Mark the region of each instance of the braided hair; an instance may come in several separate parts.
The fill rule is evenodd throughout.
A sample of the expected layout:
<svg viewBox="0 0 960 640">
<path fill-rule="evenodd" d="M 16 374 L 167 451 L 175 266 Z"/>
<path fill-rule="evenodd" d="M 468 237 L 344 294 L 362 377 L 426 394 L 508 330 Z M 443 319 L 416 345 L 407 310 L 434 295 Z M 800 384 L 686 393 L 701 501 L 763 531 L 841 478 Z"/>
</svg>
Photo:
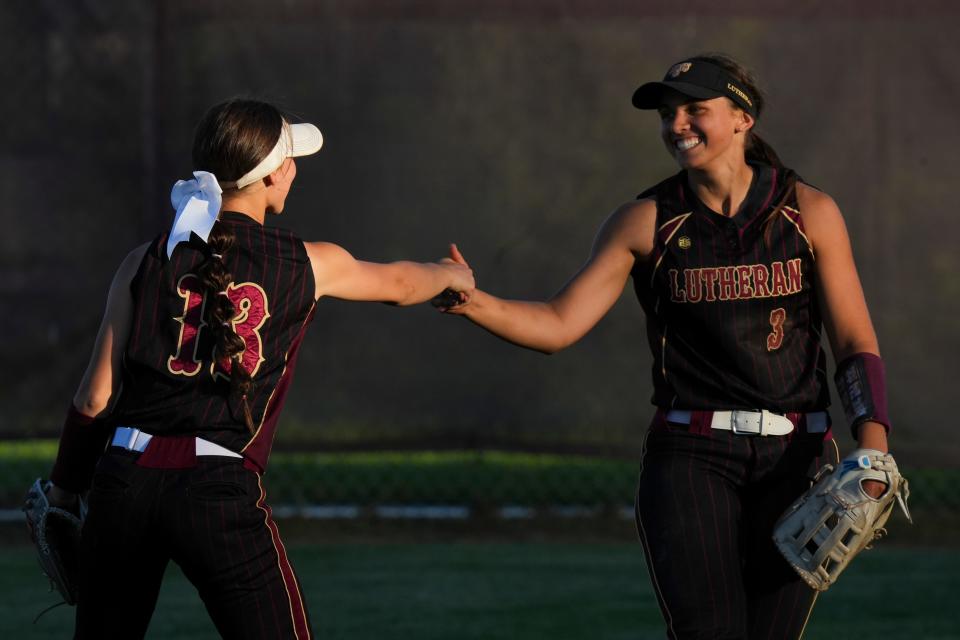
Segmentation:
<svg viewBox="0 0 960 640">
<path fill-rule="evenodd" d="M 273 149 L 283 125 L 283 115 L 276 107 L 260 101 L 245 99 L 233 99 L 211 107 L 202 118 L 196 128 L 192 152 L 194 169 L 212 172 L 220 181 L 235 181 L 256 166 Z M 223 259 L 235 245 L 235 236 L 231 226 L 219 224 L 214 225 L 207 242 L 208 248 L 205 259 L 195 270 L 206 300 L 203 320 L 213 333 L 211 358 L 216 362 L 229 362 L 230 395 L 241 402 L 244 421 L 250 433 L 255 433 L 255 428 L 248 398 L 253 387 L 250 372 L 241 364 L 246 342 L 234 330 L 232 322 L 236 315 L 236 309 L 226 290 L 234 279 Z"/>
</svg>

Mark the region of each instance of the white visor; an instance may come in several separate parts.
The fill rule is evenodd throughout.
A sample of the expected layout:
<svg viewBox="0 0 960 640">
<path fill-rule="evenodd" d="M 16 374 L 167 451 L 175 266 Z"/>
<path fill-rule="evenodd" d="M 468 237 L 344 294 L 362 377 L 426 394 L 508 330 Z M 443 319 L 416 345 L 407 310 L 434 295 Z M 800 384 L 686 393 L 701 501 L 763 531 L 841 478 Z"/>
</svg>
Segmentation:
<svg viewBox="0 0 960 640">
<path fill-rule="evenodd" d="M 308 123 L 289 124 L 284 120 L 280 135 L 274 148 L 261 160 L 259 164 L 234 182 L 220 181 L 220 186 L 225 189 L 232 188 L 241 189 L 269 175 L 279 168 L 286 158 L 310 155 L 319 151 L 323 143 L 323 138 L 321 133 L 315 125 Z"/>
</svg>

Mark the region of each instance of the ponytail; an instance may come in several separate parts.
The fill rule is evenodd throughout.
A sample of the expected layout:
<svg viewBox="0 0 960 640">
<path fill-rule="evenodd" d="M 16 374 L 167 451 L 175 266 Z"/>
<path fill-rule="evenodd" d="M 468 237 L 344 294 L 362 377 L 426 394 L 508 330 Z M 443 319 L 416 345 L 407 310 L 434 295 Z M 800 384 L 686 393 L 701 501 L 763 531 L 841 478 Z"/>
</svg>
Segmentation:
<svg viewBox="0 0 960 640">
<path fill-rule="evenodd" d="M 245 342 L 234 330 L 231 322 L 236 314 L 236 309 L 226 290 L 233 278 L 222 259 L 233 247 L 235 240 L 234 232 L 227 225 L 216 224 L 208 239 L 208 254 L 196 270 L 206 301 L 203 320 L 213 334 L 212 358 L 215 368 L 225 360 L 229 365 L 230 399 L 239 399 L 242 405 L 244 421 L 251 434 L 255 432 L 249 401 L 249 395 L 253 387 L 251 375 L 242 364 L 242 354 L 245 349 Z"/>
<path fill-rule="evenodd" d="M 757 134 L 750 130 L 747 136 L 747 142 L 745 150 L 745 158 L 748 163 L 765 164 L 773 167 L 781 172 L 786 172 L 786 179 L 781 197 L 773 206 L 770 213 L 762 224 L 764 240 L 769 245 L 772 240 L 772 224 L 779 216 L 784 206 L 794 198 L 797 184 L 797 176 L 793 171 L 788 171 L 773 148 Z"/>
<path fill-rule="evenodd" d="M 269 103 L 251 99 L 235 98 L 211 107 L 203 116 L 196 128 L 192 152 L 194 169 L 211 172 L 221 181 L 235 181 L 256 166 L 273 149 L 284 122 L 281 111 Z M 236 315 L 236 309 L 227 292 L 233 277 L 222 258 L 233 248 L 236 239 L 229 225 L 216 223 L 207 240 L 208 247 L 207 256 L 196 270 L 206 302 L 202 318 L 213 335 L 212 357 L 215 376 L 229 372 L 229 406 L 241 405 L 244 421 L 251 434 L 256 432 L 249 403 L 253 384 L 251 375 L 242 364 L 242 355 L 246 346 L 244 341 L 234 330 L 232 322 Z"/>
<path fill-rule="evenodd" d="M 782 170 L 784 166 L 778 155 L 771 145 L 770 145 L 751 129 L 747 134 L 747 138 L 745 148 L 745 158 L 748 163 L 765 164 Z"/>
</svg>

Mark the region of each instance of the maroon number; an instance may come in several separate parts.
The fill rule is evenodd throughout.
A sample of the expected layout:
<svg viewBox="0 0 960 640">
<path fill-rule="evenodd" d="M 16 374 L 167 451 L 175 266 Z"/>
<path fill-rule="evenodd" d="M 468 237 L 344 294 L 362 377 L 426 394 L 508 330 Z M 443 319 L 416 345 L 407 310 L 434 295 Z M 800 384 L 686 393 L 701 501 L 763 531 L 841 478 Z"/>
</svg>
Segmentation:
<svg viewBox="0 0 960 640">
<path fill-rule="evenodd" d="M 251 377 L 255 375 L 264 359 L 262 355 L 262 340 L 259 330 L 270 316 L 268 308 L 268 300 L 265 291 L 256 283 L 248 282 L 237 285 L 231 283 L 227 288 L 227 293 L 237 312 L 231 323 L 234 330 L 244 341 L 245 347 L 241 355 L 241 366 L 249 372 Z M 215 367 L 211 364 L 211 373 L 216 377 L 230 377 L 232 362 L 225 358 L 220 358 Z"/>
<path fill-rule="evenodd" d="M 183 315 L 175 319 L 181 324 L 176 353 L 172 356 L 168 357 L 167 366 L 170 372 L 177 375 L 192 376 L 197 374 L 201 368 L 201 362 L 197 360 L 197 352 L 199 333 L 202 328 L 206 324 L 203 320 L 204 297 L 199 279 L 193 274 L 185 274 L 177 283 L 177 294 L 184 299 Z"/>
<path fill-rule="evenodd" d="M 241 354 L 241 364 L 253 377 L 264 360 L 262 338 L 259 331 L 269 316 L 268 299 L 264 290 L 257 283 L 248 282 L 239 284 L 229 283 L 226 292 L 237 311 L 231 322 L 232 329 L 244 340 L 245 347 Z M 187 274 L 180 279 L 177 286 L 177 293 L 184 301 L 183 315 L 174 319 L 181 324 L 176 353 L 168 358 L 167 365 L 169 371 L 175 375 L 194 376 L 204 367 L 197 355 L 200 333 L 206 325 L 203 319 L 205 298 L 200 281 L 194 274 Z M 229 377 L 232 362 L 222 357 L 215 365 L 211 362 L 210 371 L 213 376 Z"/>
<path fill-rule="evenodd" d="M 776 308 L 770 312 L 769 321 L 773 330 L 767 337 L 766 344 L 768 351 L 772 351 L 780 348 L 782 344 L 784 336 L 784 331 L 783 326 L 786 320 L 786 311 L 782 308 Z"/>
</svg>

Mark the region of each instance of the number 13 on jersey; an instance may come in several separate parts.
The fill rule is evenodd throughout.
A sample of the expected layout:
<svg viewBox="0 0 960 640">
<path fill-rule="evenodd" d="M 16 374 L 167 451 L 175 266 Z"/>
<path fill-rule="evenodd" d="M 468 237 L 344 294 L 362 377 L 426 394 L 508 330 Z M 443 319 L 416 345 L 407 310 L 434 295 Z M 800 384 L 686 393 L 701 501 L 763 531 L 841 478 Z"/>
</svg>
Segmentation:
<svg viewBox="0 0 960 640">
<path fill-rule="evenodd" d="M 206 300 L 199 278 L 193 274 L 186 274 L 178 281 L 177 294 L 184 299 L 183 315 L 174 319 L 181 324 L 176 352 L 168 358 L 167 369 L 175 375 L 194 376 L 204 368 L 203 360 L 198 359 L 198 350 L 202 331 L 207 324 L 203 319 Z M 260 286 L 252 282 L 238 284 L 230 283 L 225 291 L 237 311 L 230 323 L 233 329 L 244 341 L 245 347 L 240 356 L 242 365 L 253 377 L 264 360 L 262 353 L 262 339 L 259 331 L 269 316 L 267 295 Z M 214 377 L 228 377 L 231 369 L 231 362 L 222 358 L 216 365 L 211 362 L 210 371 Z"/>
</svg>

